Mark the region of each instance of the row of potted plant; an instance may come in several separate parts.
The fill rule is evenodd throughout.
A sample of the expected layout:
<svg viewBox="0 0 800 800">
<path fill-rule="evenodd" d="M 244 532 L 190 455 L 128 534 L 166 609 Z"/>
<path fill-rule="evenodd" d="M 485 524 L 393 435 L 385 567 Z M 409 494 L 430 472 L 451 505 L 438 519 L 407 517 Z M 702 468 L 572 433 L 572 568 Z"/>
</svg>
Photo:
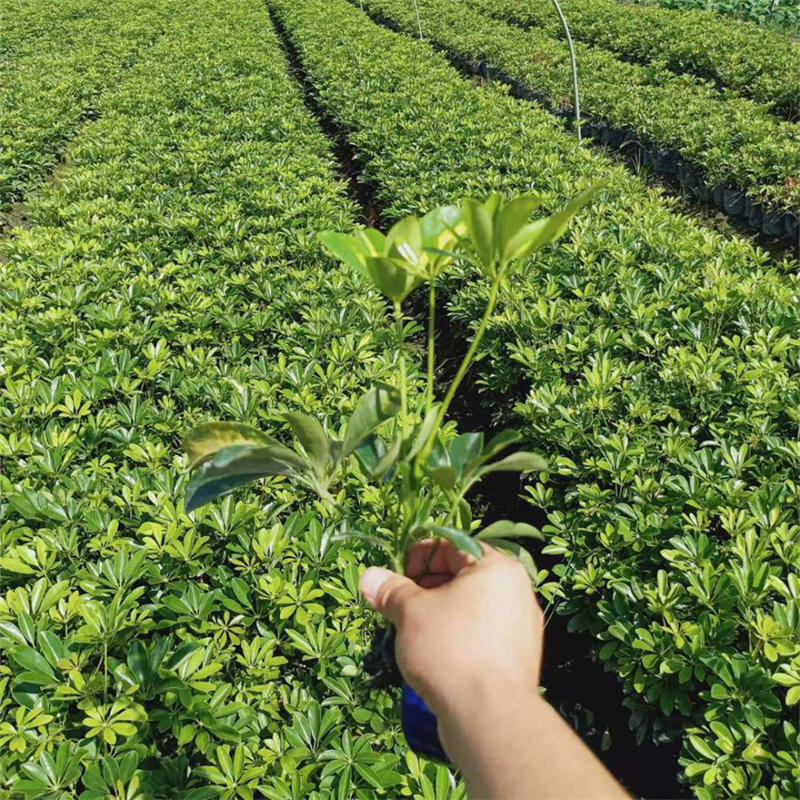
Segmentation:
<svg viewBox="0 0 800 800">
<path fill-rule="evenodd" d="M 656 0 L 659 7 L 667 9 L 702 11 L 709 18 L 720 17 L 741 22 L 745 21 L 766 29 L 792 36 L 797 30 L 800 23 L 800 2 L 796 0 Z M 637 0 L 636 4 L 648 5 L 651 0 Z"/>
<path fill-rule="evenodd" d="M 100 95 L 114 85 L 122 71 L 139 57 L 159 36 L 172 13 L 173 5 L 165 0 L 134 0 L 123 15 L 115 4 L 96 0 L 71 0 L 63 3 L 8 3 L 3 12 L 3 42 L 0 51 L 0 78 L 3 84 L 3 145 L 0 151 L 0 213 L 7 212 L 12 204 L 23 199 L 54 171 L 62 158 L 65 146 L 84 121 L 96 112 Z"/>
<path fill-rule="evenodd" d="M 648 68 L 624 62 L 598 48 L 576 45 L 582 75 L 580 88 L 581 110 L 586 119 L 617 132 L 617 144 L 632 153 L 640 143 L 645 151 L 661 151 L 658 163 L 650 156 L 650 165 L 677 176 L 680 164 L 693 170 L 692 183 L 701 185 L 711 197 L 713 188 L 729 188 L 746 196 L 756 210 L 766 212 L 767 228 L 795 240 L 795 220 L 800 209 L 800 126 L 777 121 L 763 107 L 743 98 L 720 98 L 713 87 L 698 83 L 688 76 L 677 76 L 650 65 Z M 572 85 L 566 44 L 534 30 L 526 31 L 486 16 L 451 0 L 419 0 L 426 36 L 454 56 L 474 63 L 486 62 L 490 75 L 514 84 L 517 94 L 542 102 L 550 108 L 571 118 L 572 112 Z M 418 30 L 414 8 L 398 0 L 368 0 L 363 7 L 414 36 Z M 759 216 L 759 227 L 764 227 L 765 214 Z"/>
<path fill-rule="evenodd" d="M 572 36 L 578 40 L 610 50 L 629 60 L 644 64 L 659 63 L 676 72 L 687 72 L 714 82 L 769 106 L 788 119 L 794 119 L 800 110 L 800 45 L 779 34 L 750 25 L 724 19 L 714 19 L 706 13 L 671 10 L 648 5 L 644 6 L 621 5 L 613 0 L 566 0 L 563 5 Z M 551 36 L 562 37 L 563 30 L 549 0 L 476 0 L 472 7 L 496 17 L 528 28 L 533 27 Z"/>
<path fill-rule="evenodd" d="M 795 262 L 776 263 L 738 238 L 722 237 L 673 212 L 663 196 L 603 157 L 578 146 L 545 112 L 509 99 L 500 87 L 481 90 L 464 81 L 430 45 L 369 24 L 357 8 L 343 0 L 269 0 L 298 53 L 318 102 L 347 136 L 389 219 L 430 208 L 460 195 L 534 188 L 553 209 L 588 181 L 607 180 L 607 190 L 574 224 L 567 246 L 541 254 L 517 276 L 486 335 L 477 375 L 497 418 L 523 420 L 527 443 L 548 454 L 550 470 L 519 486 L 534 505 L 548 511 L 548 552 L 564 557 L 553 575 L 539 574 L 536 586 L 577 629 L 591 631 L 598 639 L 597 657 L 624 681 L 632 724 L 641 736 L 683 740 L 682 773 L 700 799 L 790 797 L 797 793 L 795 707 L 800 697 L 798 643 L 798 465 L 798 276 Z M 454 330 L 474 329 L 488 298 L 486 288 L 461 277 L 444 283 Z"/>
</svg>

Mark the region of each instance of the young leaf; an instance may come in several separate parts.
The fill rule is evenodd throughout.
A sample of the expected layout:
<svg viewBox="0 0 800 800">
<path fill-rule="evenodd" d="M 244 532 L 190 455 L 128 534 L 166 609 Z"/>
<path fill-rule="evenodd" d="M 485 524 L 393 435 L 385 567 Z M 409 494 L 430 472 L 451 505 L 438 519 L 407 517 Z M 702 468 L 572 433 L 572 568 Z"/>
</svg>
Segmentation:
<svg viewBox="0 0 800 800">
<path fill-rule="evenodd" d="M 352 236 L 331 231 L 325 231 L 318 234 L 318 238 L 327 249 L 339 260 L 351 266 L 366 276 L 366 259 L 368 255 L 362 243 Z"/>
<path fill-rule="evenodd" d="M 293 451 L 278 444 L 264 447 L 234 446 L 222 449 L 211 460 L 204 462 L 194 474 L 187 488 L 185 511 L 190 512 L 213 499 L 251 481 L 270 475 L 286 475 L 300 478 L 309 468 L 308 463 Z"/>
<path fill-rule="evenodd" d="M 419 220 L 413 216 L 407 216 L 393 225 L 389 231 L 386 238 L 387 255 L 392 259 L 402 259 L 415 268 L 420 266 L 420 260 L 423 243 Z"/>
<path fill-rule="evenodd" d="M 408 270 L 408 264 L 400 260 L 382 257 L 371 257 L 367 259 L 368 274 L 375 286 L 393 302 L 402 302 L 412 290 L 423 282 L 423 277 Z"/>
<path fill-rule="evenodd" d="M 538 251 L 564 234 L 571 220 L 579 210 L 589 202 L 605 186 L 604 182 L 599 182 L 583 191 L 559 212 L 551 216 L 536 221 L 525 226 L 518 232 L 509 245 L 510 259 L 519 262 Z"/>
<path fill-rule="evenodd" d="M 348 424 L 343 443 L 342 456 L 346 457 L 383 423 L 397 415 L 400 409 L 400 394 L 396 388 L 386 385 L 379 385 L 366 393 L 358 402 Z"/>
<path fill-rule="evenodd" d="M 452 543 L 460 550 L 478 559 L 483 558 L 483 548 L 468 533 L 451 527 L 445 526 L 434 525 L 427 529 L 435 535 L 448 540 Z"/>
<path fill-rule="evenodd" d="M 494 250 L 494 237 L 492 216 L 485 206 L 472 199 L 465 199 L 462 210 L 472 248 L 486 271 L 493 266 L 495 257 Z"/>
<path fill-rule="evenodd" d="M 380 479 L 390 471 L 399 458 L 403 442 L 403 439 L 398 435 L 376 466 L 373 474 L 376 479 Z"/>
<path fill-rule="evenodd" d="M 480 476 L 488 473 L 505 471 L 518 472 L 544 471 L 548 469 L 546 461 L 539 455 L 531 452 L 522 451 L 511 454 L 500 460 L 482 467 L 478 472 Z"/>
<path fill-rule="evenodd" d="M 499 520 L 489 525 L 478 533 L 475 538 L 482 540 L 488 540 L 500 538 L 528 538 L 543 539 L 544 537 L 539 529 L 531 525 L 524 523 L 516 523 L 510 520 Z"/>
<path fill-rule="evenodd" d="M 234 445 L 248 445 L 256 447 L 279 444 L 276 439 L 249 425 L 233 422 L 208 422 L 200 425 L 191 430 L 184 438 L 184 448 L 190 459 L 189 469 L 194 469 L 216 453 L 224 448 Z"/>
<path fill-rule="evenodd" d="M 303 447 L 317 474 L 321 476 L 331 463 L 331 444 L 321 424 L 313 417 L 297 412 L 286 412 L 284 417 L 290 425 L 295 435 Z"/>
<path fill-rule="evenodd" d="M 517 197 L 504 204 L 497 215 L 497 229 L 496 234 L 499 245 L 500 257 L 503 262 L 511 259 L 515 245 L 514 238 L 523 226 L 528 223 L 532 214 L 541 204 L 540 198 L 532 194 L 525 194 Z"/>
<path fill-rule="evenodd" d="M 353 451 L 366 475 L 370 477 L 374 477 L 374 472 L 380 460 L 386 452 L 385 442 L 374 434 L 368 437 L 357 447 Z"/>
<path fill-rule="evenodd" d="M 466 464 L 482 452 L 484 441 L 484 437 L 482 433 L 462 433 L 455 438 L 450 449 L 450 461 L 457 474 L 461 475 Z"/>
<path fill-rule="evenodd" d="M 522 435 L 518 431 L 511 429 L 505 429 L 495 436 L 486 444 L 481 453 L 482 457 L 487 460 L 521 439 Z"/>
<path fill-rule="evenodd" d="M 439 403 L 435 403 L 427 413 L 425 417 L 416 427 L 413 443 L 408 454 L 408 459 L 413 459 L 423 448 L 435 426 L 440 405 Z"/>
</svg>

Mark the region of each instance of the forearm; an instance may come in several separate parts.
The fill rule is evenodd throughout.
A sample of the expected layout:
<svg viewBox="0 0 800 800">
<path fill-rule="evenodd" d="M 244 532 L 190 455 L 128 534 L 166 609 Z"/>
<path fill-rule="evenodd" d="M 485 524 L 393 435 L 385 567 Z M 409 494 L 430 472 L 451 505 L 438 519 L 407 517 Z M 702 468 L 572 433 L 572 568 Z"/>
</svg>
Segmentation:
<svg viewBox="0 0 800 800">
<path fill-rule="evenodd" d="M 627 800 L 628 796 L 556 711 L 533 690 L 526 687 L 508 687 L 486 680 L 476 685 L 465 702 L 463 697 L 439 714 L 440 733 L 447 751 L 464 776 L 469 800 Z"/>
</svg>

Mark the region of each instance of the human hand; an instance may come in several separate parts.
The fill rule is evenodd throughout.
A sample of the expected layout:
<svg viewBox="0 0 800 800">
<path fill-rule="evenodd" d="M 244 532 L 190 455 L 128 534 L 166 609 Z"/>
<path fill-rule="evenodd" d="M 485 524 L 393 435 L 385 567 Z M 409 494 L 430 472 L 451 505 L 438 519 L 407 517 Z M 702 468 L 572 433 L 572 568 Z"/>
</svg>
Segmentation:
<svg viewBox="0 0 800 800">
<path fill-rule="evenodd" d="M 368 568 L 362 576 L 360 585 L 367 602 L 397 627 L 396 652 L 399 667 L 405 679 L 423 698 L 438 717 L 457 715 L 460 706 L 490 685 L 537 694 L 543 641 L 543 617 L 525 570 L 516 560 L 484 545 L 484 557 L 479 561 L 465 554 L 445 540 L 425 540 L 412 549 L 407 560 L 407 578 L 381 568 Z"/>
</svg>

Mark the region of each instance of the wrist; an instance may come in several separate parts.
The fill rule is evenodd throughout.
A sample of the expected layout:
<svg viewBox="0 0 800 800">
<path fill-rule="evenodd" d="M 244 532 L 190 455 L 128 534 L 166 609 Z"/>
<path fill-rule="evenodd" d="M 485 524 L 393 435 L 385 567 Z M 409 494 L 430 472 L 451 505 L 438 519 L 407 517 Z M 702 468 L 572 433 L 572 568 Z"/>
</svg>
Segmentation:
<svg viewBox="0 0 800 800">
<path fill-rule="evenodd" d="M 462 729 L 467 725 L 479 724 L 494 718 L 499 709 L 505 713 L 516 708 L 524 708 L 526 713 L 537 712 L 548 705 L 540 695 L 538 683 L 532 675 L 494 671 L 476 675 L 470 675 L 459 681 L 450 681 L 445 689 L 438 693 L 431 706 L 441 724 L 454 725 Z"/>
</svg>

